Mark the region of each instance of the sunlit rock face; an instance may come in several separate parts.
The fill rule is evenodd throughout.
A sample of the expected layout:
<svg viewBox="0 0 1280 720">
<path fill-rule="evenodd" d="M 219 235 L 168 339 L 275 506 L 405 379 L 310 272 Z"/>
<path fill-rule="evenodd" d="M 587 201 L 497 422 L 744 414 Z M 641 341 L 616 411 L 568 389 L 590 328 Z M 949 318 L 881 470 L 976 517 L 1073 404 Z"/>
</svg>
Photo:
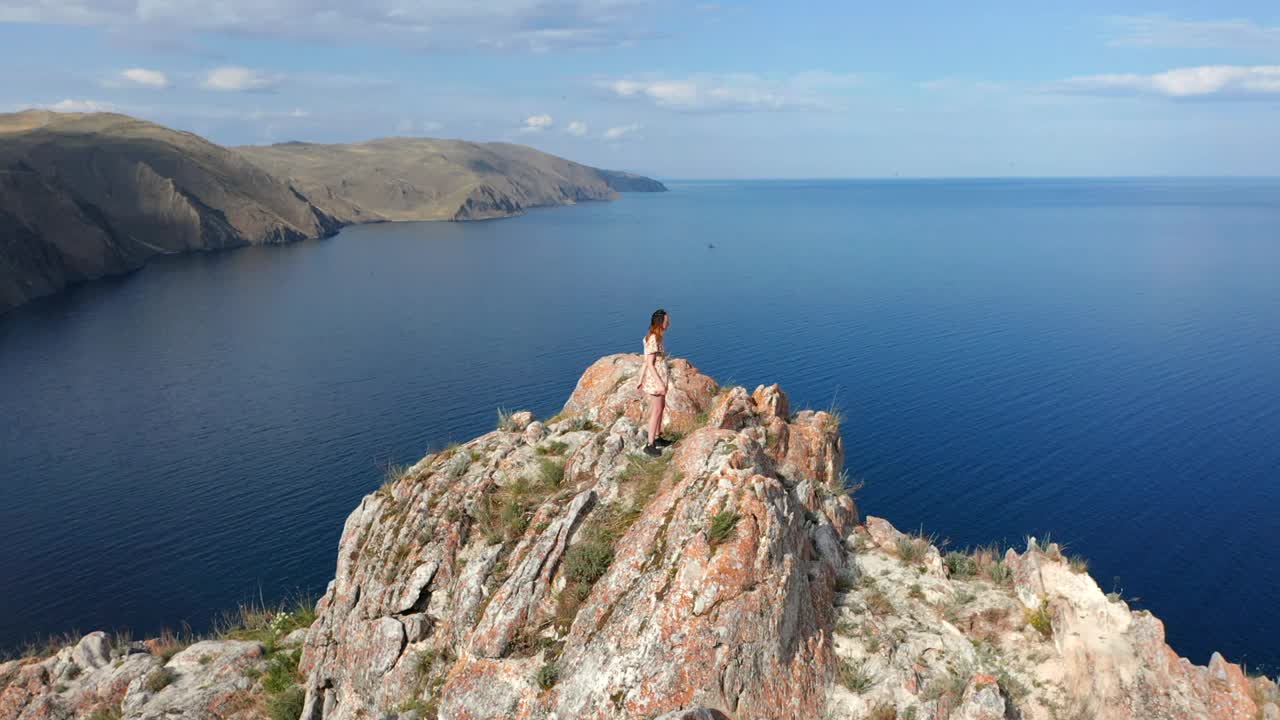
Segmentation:
<svg viewBox="0 0 1280 720">
<path fill-rule="evenodd" d="M 986 720 L 1280 719 L 1280 692 L 1267 678 L 1251 678 L 1216 653 L 1204 667 L 1180 658 L 1166 645 L 1161 621 L 1100 590 L 1083 565 L 1053 544 L 944 553 L 926 536 L 902 533 L 884 518 L 861 517 L 842 480 L 843 451 L 837 418 L 826 412 L 794 411 L 780 387 L 721 387 L 686 361 L 674 359 L 664 435 L 672 442 L 657 459 L 641 454 L 648 399 L 636 389 L 641 357 L 613 354 L 587 368 L 561 413 L 542 420 L 525 411 L 502 416 L 496 430 L 396 471 L 346 519 L 334 575 L 309 627 L 267 644 L 228 639 L 200 642 L 169 658 L 145 643 L 113 648 L 99 632 L 52 656 L 0 663 L 0 718 L 70 718 L 110 709 L 102 718 L 256 718 L 289 692 L 300 692 L 302 720 L 541 718 L 637 718 L 671 720 L 931 719 Z M 303 642 L 298 671 L 282 677 L 301 688 L 269 687 L 262 675 L 292 642 Z M 165 687 L 150 682 L 163 669 Z"/>
</svg>

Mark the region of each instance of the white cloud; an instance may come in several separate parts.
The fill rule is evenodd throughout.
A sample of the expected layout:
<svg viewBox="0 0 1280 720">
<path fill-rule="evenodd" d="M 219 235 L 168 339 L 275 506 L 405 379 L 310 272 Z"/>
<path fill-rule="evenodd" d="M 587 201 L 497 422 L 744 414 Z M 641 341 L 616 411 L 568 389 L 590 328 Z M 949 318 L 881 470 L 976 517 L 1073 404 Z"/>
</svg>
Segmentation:
<svg viewBox="0 0 1280 720">
<path fill-rule="evenodd" d="M 1116 46 L 1183 48 L 1227 48 L 1280 50 L 1280 26 L 1265 26 L 1246 19 L 1208 20 L 1185 20 L 1159 16 L 1112 16 L 1104 19 L 1112 34 L 1108 44 Z"/>
<path fill-rule="evenodd" d="M 813 71 L 781 77 L 767 77 L 751 74 L 696 75 L 681 79 L 658 78 L 626 78 L 599 82 L 607 92 L 618 98 L 645 101 L 659 108 L 682 112 L 732 112 L 755 111 L 830 110 L 838 108 L 840 98 L 863 81 L 860 75 Z"/>
<path fill-rule="evenodd" d="M 588 128 L 585 122 L 575 120 L 570 122 L 566 127 L 565 132 L 577 136 L 583 136 L 587 134 Z"/>
<path fill-rule="evenodd" d="M 102 83 L 106 87 L 130 87 L 160 89 L 169 87 L 169 80 L 167 75 L 161 71 L 143 68 L 130 68 L 122 71 Z"/>
<path fill-rule="evenodd" d="M 221 0 L 212 3 L 199 0 L 0 0 L 0 22 L 67 24 L 103 27 L 116 31 L 140 31 L 141 36 L 162 37 L 184 32 L 220 32 L 249 35 L 401 44 L 424 49 L 478 49 L 540 52 L 564 48 L 621 46 L 651 35 L 644 22 L 658 3 L 653 0 L 377 0 L 345 4 L 330 0 Z"/>
<path fill-rule="evenodd" d="M 608 128 L 603 135 L 606 140 L 615 141 L 634 134 L 640 130 L 642 126 L 633 123 L 628 125 Z"/>
<path fill-rule="evenodd" d="M 51 110 L 59 112 L 78 113 L 105 112 L 111 112 L 116 110 L 116 106 L 110 103 L 96 100 L 67 98 L 54 103 L 20 103 L 10 106 L 6 111 L 19 111 L 33 109 Z"/>
<path fill-rule="evenodd" d="M 523 133 L 535 133 L 540 132 L 552 126 L 553 122 L 552 117 L 546 114 L 540 114 L 527 117 L 522 127 L 517 131 Z"/>
<path fill-rule="evenodd" d="M 1248 66 L 1218 65 L 1178 68 L 1155 74 L 1106 74 L 1072 77 L 1053 86 L 1053 90 L 1066 93 L 1100 95 L 1148 95 L 1172 98 L 1280 98 L 1280 66 Z"/>
<path fill-rule="evenodd" d="M 108 112 L 114 110 L 115 106 L 110 103 L 85 99 L 74 99 L 68 98 L 47 106 L 47 109 L 63 112 L 81 113 Z"/>
<path fill-rule="evenodd" d="M 216 91 L 235 92 L 260 91 L 267 90 L 277 85 L 277 80 L 258 71 L 250 68 L 239 66 L 222 66 L 208 71 L 201 83 L 202 88 Z"/>
</svg>

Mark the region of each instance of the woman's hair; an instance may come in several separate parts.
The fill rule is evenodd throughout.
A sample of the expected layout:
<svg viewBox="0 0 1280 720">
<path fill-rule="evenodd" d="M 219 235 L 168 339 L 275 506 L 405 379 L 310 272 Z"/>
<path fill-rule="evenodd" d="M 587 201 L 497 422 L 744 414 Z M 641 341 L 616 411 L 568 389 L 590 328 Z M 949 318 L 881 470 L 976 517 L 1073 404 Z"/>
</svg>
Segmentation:
<svg viewBox="0 0 1280 720">
<path fill-rule="evenodd" d="M 668 313 L 663 309 L 658 309 L 652 314 L 649 329 L 648 336 L 655 336 L 660 340 L 664 332 L 664 322 Z"/>
</svg>

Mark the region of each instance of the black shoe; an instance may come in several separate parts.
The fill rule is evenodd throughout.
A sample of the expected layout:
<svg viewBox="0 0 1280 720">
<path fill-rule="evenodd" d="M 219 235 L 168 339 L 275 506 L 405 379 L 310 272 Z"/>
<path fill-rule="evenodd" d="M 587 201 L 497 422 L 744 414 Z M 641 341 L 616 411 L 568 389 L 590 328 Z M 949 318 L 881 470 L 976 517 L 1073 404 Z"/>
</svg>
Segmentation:
<svg viewBox="0 0 1280 720">
<path fill-rule="evenodd" d="M 674 441 L 663 437 L 659 437 L 653 444 L 659 448 L 663 448 L 668 447 L 674 444 Z"/>
<path fill-rule="evenodd" d="M 657 457 L 661 455 L 661 450 L 653 444 L 649 444 L 644 447 L 643 450 L 644 453 L 652 457 Z"/>
</svg>

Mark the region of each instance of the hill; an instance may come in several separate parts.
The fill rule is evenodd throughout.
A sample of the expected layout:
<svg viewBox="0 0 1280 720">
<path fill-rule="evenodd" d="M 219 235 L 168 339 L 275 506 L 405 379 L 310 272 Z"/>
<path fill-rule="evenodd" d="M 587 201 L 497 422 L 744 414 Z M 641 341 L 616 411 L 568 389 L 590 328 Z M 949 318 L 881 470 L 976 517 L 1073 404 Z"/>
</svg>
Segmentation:
<svg viewBox="0 0 1280 720">
<path fill-rule="evenodd" d="M 339 223 L 285 183 L 232 151 L 190 134 L 114 113 L 67 114 L 33 111 L 0 116 L 0 312 L 79 282 L 138 269 L 153 255 L 293 241 L 336 233 Z"/>
<path fill-rule="evenodd" d="M 291 182 L 322 209 L 345 222 L 428 220 L 476 220 L 514 215 L 532 207 L 571 204 L 582 201 L 614 199 L 617 192 L 666 190 L 659 182 L 640 176 L 596 169 L 521 145 L 418 138 L 387 138 L 358 143 L 329 145 L 291 142 L 267 146 L 243 146 L 236 149 L 264 169 Z"/>
<path fill-rule="evenodd" d="M 390 138 L 349 145 L 282 144 L 264 147 L 223 148 L 196 135 L 114 113 L 67 114 L 36 110 L 0 115 L 0 312 L 80 282 L 139 269 L 154 255 L 290 242 L 333 235 L 345 224 L 405 220 L 475 220 L 516 215 L 531 207 L 613 199 L 618 192 L 666 190 L 658 181 L 627 173 L 595 169 L 520 145 L 446 140 Z"/>
</svg>

